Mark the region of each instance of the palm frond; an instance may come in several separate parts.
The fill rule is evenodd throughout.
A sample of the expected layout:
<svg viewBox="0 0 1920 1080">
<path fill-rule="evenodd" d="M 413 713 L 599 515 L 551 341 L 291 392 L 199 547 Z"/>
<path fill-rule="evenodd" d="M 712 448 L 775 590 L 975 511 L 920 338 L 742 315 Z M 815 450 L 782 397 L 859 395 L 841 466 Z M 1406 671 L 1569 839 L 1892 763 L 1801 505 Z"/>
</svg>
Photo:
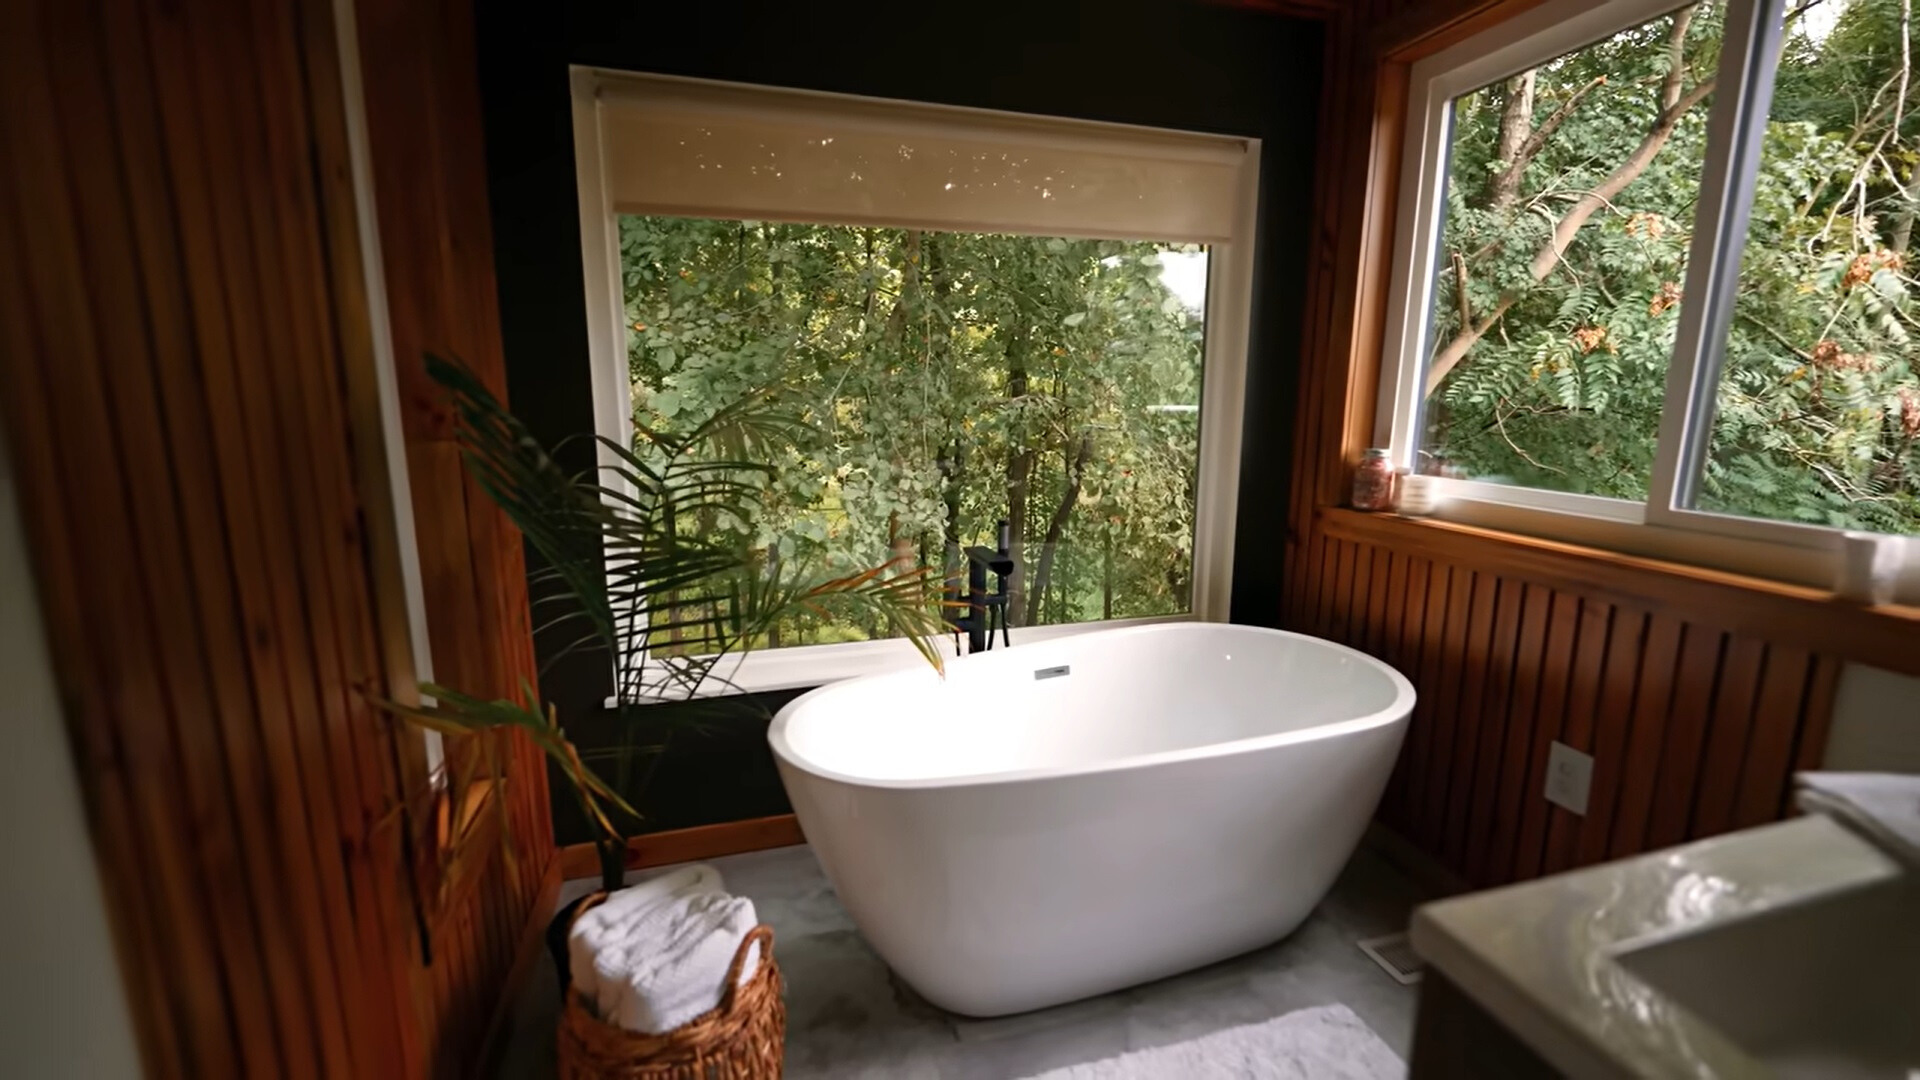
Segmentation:
<svg viewBox="0 0 1920 1080">
<path fill-rule="evenodd" d="M 730 686 L 725 666 L 767 639 L 781 621 L 800 613 L 855 612 L 910 640 L 937 669 L 941 659 L 928 642 L 942 630 L 932 573 L 890 563 L 823 579 L 805 566 L 764 566 L 764 555 L 732 530 L 710 528 L 712 521 L 751 521 L 776 471 L 767 463 L 792 442 L 800 421 L 782 413 L 772 393 L 750 393 L 684 434 L 637 427 L 635 446 L 589 436 L 596 465 L 583 473 L 568 472 L 555 454 L 577 443 L 567 439 L 550 452 L 464 364 L 428 355 L 428 374 L 448 392 L 463 460 L 476 483 L 525 536 L 540 558 L 529 578 L 542 634 L 566 627 L 571 639 L 555 657 L 599 650 L 614 675 L 617 702 L 624 706 L 692 699 Z M 483 700 L 443 687 L 425 688 L 438 702 L 430 707 L 386 706 L 409 721 L 454 737 L 505 728 L 524 731 L 566 776 L 589 820 L 607 836 L 619 836 L 609 810 L 638 817 L 624 797 L 631 758 L 641 747 L 623 739 L 618 785 L 609 785 L 568 740 L 551 708 L 542 713 L 532 689 L 523 685 L 521 700 Z"/>
</svg>

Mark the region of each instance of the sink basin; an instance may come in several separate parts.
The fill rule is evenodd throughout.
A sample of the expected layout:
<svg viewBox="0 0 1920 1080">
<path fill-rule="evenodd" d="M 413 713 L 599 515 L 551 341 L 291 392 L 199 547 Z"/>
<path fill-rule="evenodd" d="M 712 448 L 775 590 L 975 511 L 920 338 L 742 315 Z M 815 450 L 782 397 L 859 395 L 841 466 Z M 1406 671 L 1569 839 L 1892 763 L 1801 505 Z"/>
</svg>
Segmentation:
<svg viewBox="0 0 1920 1080">
<path fill-rule="evenodd" d="M 1829 1080 L 1915 1080 L 1920 1077 L 1920 883 L 1904 876 L 1655 938 L 1623 942 L 1613 956 L 1617 963 L 1781 1077 Z"/>
</svg>

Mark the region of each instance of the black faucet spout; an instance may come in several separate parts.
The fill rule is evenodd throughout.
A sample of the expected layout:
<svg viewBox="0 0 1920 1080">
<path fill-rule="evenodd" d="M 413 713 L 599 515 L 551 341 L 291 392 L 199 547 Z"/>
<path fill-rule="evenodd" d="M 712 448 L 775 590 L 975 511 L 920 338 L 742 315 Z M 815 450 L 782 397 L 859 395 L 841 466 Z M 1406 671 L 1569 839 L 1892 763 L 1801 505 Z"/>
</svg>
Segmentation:
<svg viewBox="0 0 1920 1080">
<path fill-rule="evenodd" d="M 955 633 L 957 651 L 959 634 L 966 632 L 968 654 L 991 649 L 996 626 L 1004 644 L 1011 646 L 1007 612 L 1009 591 L 1008 580 L 1014 572 L 1016 564 L 1010 553 L 1010 528 L 1004 519 L 998 524 L 998 550 L 976 545 L 966 549 L 967 579 L 964 606 L 957 596 L 949 595 L 949 608 L 965 607 L 966 615 L 949 615 L 948 620 Z M 989 573 L 996 579 L 990 591 L 988 582 Z M 952 588 L 957 591 L 957 579 Z"/>
</svg>

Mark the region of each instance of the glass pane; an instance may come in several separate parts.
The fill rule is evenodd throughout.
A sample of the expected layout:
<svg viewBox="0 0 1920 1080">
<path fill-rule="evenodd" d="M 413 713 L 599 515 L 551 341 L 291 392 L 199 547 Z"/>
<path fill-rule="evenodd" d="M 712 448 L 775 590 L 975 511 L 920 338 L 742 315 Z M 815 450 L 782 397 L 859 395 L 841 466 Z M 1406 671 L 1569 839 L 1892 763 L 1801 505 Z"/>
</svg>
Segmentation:
<svg viewBox="0 0 1920 1080">
<path fill-rule="evenodd" d="M 1767 126 L 1706 469 L 1696 501 L 1698 508 L 1755 517 L 1895 533 L 1920 532 L 1920 325 L 1915 318 L 1909 253 L 1919 192 L 1914 172 L 1920 140 L 1920 81 L 1905 73 L 1901 0 L 1820 0 L 1789 24 Z"/>
<path fill-rule="evenodd" d="M 625 215 L 620 222 L 634 417 L 640 427 L 683 434 L 745 396 L 770 389 L 797 424 L 747 448 L 777 476 L 755 520 L 704 522 L 698 527 L 741 530 L 774 562 L 851 573 L 896 557 L 949 575 L 966 545 L 995 546 L 998 521 L 1009 519 L 1018 574 L 1008 604 L 1013 627 L 1180 613 L 1190 611 L 1208 251 L 1198 245 Z M 763 647 L 864 640 L 885 632 L 881 624 L 820 612 L 784 623 Z"/>
<path fill-rule="evenodd" d="M 1650 21 L 1454 100 L 1443 225 L 1435 260 L 1421 432 L 1420 471 L 1533 488 L 1638 500 L 1647 494 L 1679 306 L 1722 26 L 1722 5 L 1698 4 Z"/>
</svg>

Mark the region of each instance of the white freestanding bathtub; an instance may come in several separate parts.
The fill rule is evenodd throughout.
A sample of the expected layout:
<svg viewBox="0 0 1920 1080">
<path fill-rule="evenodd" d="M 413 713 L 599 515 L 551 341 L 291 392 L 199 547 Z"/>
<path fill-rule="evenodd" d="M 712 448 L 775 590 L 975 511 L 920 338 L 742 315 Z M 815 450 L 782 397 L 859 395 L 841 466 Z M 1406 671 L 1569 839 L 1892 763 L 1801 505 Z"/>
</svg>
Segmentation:
<svg viewBox="0 0 1920 1080">
<path fill-rule="evenodd" d="M 1321 899 L 1357 844 L 1388 779 L 1416 694 L 1404 676 L 1366 654 L 1313 637 L 1251 627 L 1186 623 L 1120 628 L 988 652 L 951 662 L 944 679 L 928 667 L 854 679 L 812 691 L 779 711 L 769 737 L 799 822 L 843 904 L 880 957 L 930 1002 L 961 1015 L 990 1016 L 1036 1009 L 1163 977 L 1263 946 L 1292 932 Z"/>
</svg>

